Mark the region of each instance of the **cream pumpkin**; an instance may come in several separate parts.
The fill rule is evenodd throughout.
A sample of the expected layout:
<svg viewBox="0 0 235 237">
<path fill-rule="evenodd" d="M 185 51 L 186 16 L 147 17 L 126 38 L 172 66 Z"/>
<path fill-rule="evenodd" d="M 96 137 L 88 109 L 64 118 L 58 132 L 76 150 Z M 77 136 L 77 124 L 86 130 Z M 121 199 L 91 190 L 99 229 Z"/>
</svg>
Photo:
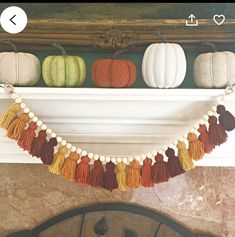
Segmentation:
<svg viewBox="0 0 235 237">
<path fill-rule="evenodd" d="M 186 71 L 186 58 L 183 50 L 181 46 L 177 44 L 173 43 L 156 43 L 149 45 L 145 52 L 142 63 L 142 72 L 143 78 L 145 82 L 149 87 L 160 88 L 174 88 L 180 86 L 183 81 L 185 77 Z"/>
<path fill-rule="evenodd" d="M 14 52 L 3 52 L 1 53 L 0 54 L 0 82 L 3 83 L 19 86 L 30 86 L 35 85 L 38 81 L 40 77 L 41 73 L 41 66 L 40 62 L 38 58 L 32 54 L 19 52 L 20 53 Z"/>
<path fill-rule="evenodd" d="M 232 52 L 226 51 L 222 51 L 224 52 L 213 52 L 201 54 L 195 59 L 193 69 L 193 73 L 195 82 L 198 87 L 203 88 L 223 88 L 231 84 L 231 85 L 235 83 L 235 54 Z"/>
</svg>

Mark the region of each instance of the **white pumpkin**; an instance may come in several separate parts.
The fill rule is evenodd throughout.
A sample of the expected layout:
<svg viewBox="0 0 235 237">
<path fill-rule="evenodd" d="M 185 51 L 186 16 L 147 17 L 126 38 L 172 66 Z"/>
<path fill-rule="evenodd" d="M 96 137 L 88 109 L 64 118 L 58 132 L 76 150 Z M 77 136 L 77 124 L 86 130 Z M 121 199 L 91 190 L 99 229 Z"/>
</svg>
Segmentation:
<svg viewBox="0 0 235 237">
<path fill-rule="evenodd" d="M 185 77 L 186 71 L 186 59 L 184 51 L 180 45 L 173 43 L 156 43 L 149 45 L 145 52 L 142 63 L 142 72 L 143 78 L 145 82 L 149 87 L 160 88 L 174 88 L 180 86 L 183 81 Z"/>
<path fill-rule="evenodd" d="M 227 86 L 229 84 L 234 84 L 235 82 L 235 54 L 232 52 L 226 51 L 222 51 L 224 52 L 213 52 L 200 54 L 195 60 L 194 62 L 193 71 L 194 79 L 197 86 L 201 88 L 223 88 Z"/>
<path fill-rule="evenodd" d="M 40 77 L 41 73 L 41 66 L 40 62 L 38 58 L 32 54 L 19 52 L 20 53 L 10 52 L 4 52 L 0 53 L 0 82 L 3 83 L 14 85 L 25 86 L 30 86 L 35 85 L 38 81 Z"/>
</svg>

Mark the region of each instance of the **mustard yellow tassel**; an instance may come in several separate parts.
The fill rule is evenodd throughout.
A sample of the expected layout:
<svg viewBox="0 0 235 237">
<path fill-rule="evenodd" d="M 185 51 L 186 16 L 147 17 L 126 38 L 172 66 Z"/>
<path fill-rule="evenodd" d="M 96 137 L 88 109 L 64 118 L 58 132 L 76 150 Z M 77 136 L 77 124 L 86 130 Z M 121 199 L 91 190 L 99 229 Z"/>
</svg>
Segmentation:
<svg viewBox="0 0 235 237">
<path fill-rule="evenodd" d="M 48 165 L 48 168 L 51 173 L 55 174 L 60 175 L 61 173 L 65 158 L 65 154 L 67 153 L 68 149 L 64 146 L 63 146 L 59 148 L 57 153 L 54 155 L 53 159 L 53 163 L 50 165 Z"/>
<path fill-rule="evenodd" d="M 117 165 L 117 172 L 116 177 L 118 185 L 119 190 L 121 191 L 125 191 L 127 187 L 127 181 L 126 166 L 123 162 L 119 163 Z"/>
<path fill-rule="evenodd" d="M 139 161 L 138 161 L 134 159 L 134 160 L 130 162 L 129 170 L 128 181 L 128 187 L 133 188 L 138 188 L 140 186 L 141 182 L 140 168 L 140 164 Z"/>
<path fill-rule="evenodd" d="M 18 113 L 21 109 L 20 104 L 18 103 L 13 103 L 0 117 L 0 127 L 5 129 L 9 129 L 8 128 L 11 123 L 17 116 L 17 111 Z"/>
<path fill-rule="evenodd" d="M 193 160 L 199 160 L 203 158 L 204 154 L 204 147 L 203 143 L 199 140 L 198 140 L 196 135 L 197 134 L 189 132 L 191 133 L 189 133 L 187 138 L 189 142 L 189 147 L 188 149 L 190 156 Z"/>
<path fill-rule="evenodd" d="M 189 152 L 186 148 L 186 144 L 182 141 L 178 141 L 177 147 L 178 149 L 178 157 L 180 161 L 182 168 L 187 171 L 188 170 L 195 168 L 194 164 L 190 156 Z"/>
</svg>

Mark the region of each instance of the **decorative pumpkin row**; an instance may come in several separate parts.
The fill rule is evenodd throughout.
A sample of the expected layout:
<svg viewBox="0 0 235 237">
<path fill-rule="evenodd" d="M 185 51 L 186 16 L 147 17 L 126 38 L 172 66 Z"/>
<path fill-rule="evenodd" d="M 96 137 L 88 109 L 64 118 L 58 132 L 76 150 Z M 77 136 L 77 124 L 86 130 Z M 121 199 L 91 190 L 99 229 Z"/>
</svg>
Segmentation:
<svg viewBox="0 0 235 237">
<path fill-rule="evenodd" d="M 222 104 L 218 104 L 215 108 L 214 113 L 209 110 L 207 118 L 201 120 L 197 130 L 200 136 L 197 136 L 195 132 L 191 131 L 187 134 L 188 148 L 187 148 L 183 138 L 178 140 L 174 143 L 177 149 L 177 155 L 173 147 L 167 147 L 162 151 L 156 152 L 152 155 L 145 155 L 143 159 L 143 164 L 141 168 L 141 160 L 136 158 L 127 161 L 121 158 L 117 160 L 113 159 L 106 160 L 105 168 L 101 156 L 97 155 L 94 156 L 73 146 L 69 146 L 59 137 L 47 128 L 26 106 L 18 95 L 12 92 L 12 97 L 15 101 L 0 117 L 0 127 L 6 129 L 6 136 L 17 141 L 17 143 L 23 150 L 27 151 L 33 156 L 40 158 L 43 164 L 47 165 L 50 172 L 62 176 L 66 179 L 81 184 L 87 184 L 93 187 L 102 187 L 111 191 L 118 187 L 121 191 L 125 191 L 127 187 L 131 188 L 146 187 L 151 187 L 158 183 L 165 182 L 174 177 L 194 168 L 193 160 L 201 160 L 205 154 L 212 152 L 215 147 L 219 146 L 227 141 L 227 131 L 232 131 L 235 127 L 235 118 Z M 59 147 L 57 153 L 55 149 L 59 142 Z M 164 152 L 168 160 L 164 161 Z M 208 129 L 205 121 L 208 121 Z M 46 139 L 49 133 L 50 139 Z M 218 120 L 215 114 L 218 114 Z"/>
<path fill-rule="evenodd" d="M 172 88 L 179 87 L 184 80 L 186 72 L 186 57 L 183 49 L 179 44 L 171 43 L 154 43 L 147 47 L 143 57 L 142 66 L 142 75 L 145 82 L 149 87 L 158 88 Z M 194 79 L 198 87 L 205 88 L 223 88 L 229 85 L 233 85 L 235 82 L 234 70 L 235 56 L 234 52 L 225 51 L 223 52 L 216 52 L 200 54 L 195 60 L 193 70 Z M 67 55 L 63 47 L 57 43 L 54 43 L 53 46 L 58 48 L 62 51 L 62 55 L 49 56 L 45 58 L 42 64 L 42 74 L 45 84 L 50 87 L 79 87 L 84 84 L 86 77 L 86 63 L 82 57 Z M 38 82 L 41 75 L 41 67 L 40 62 L 37 57 L 32 54 L 26 53 L 18 53 L 14 44 L 7 41 L 0 42 L 11 44 L 16 52 L 8 52 L 0 53 L 1 58 L 0 71 L 0 82 L 8 84 L 24 86 L 30 86 L 34 85 Z M 114 88 L 121 88 L 133 86 L 137 77 L 136 66 L 131 60 L 117 59 L 116 56 L 112 59 L 100 59 L 95 62 L 92 67 L 92 81 L 97 87 Z"/>
</svg>

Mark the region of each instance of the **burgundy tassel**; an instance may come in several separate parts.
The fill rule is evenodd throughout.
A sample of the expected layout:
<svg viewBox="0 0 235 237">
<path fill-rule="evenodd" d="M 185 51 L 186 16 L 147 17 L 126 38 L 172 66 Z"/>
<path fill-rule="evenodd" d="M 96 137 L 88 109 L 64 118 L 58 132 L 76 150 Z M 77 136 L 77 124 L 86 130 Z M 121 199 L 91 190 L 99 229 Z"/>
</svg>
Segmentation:
<svg viewBox="0 0 235 237">
<path fill-rule="evenodd" d="M 35 131 L 37 128 L 37 126 L 35 122 L 30 122 L 28 128 L 25 130 L 24 131 L 19 139 L 17 143 L 22 149 L 23 147 L 23 150 L 26 150 L 30 152 L 32 143 L 34 138 L 35 138 L 36 134 Z"/>
<path fill-rule="evenodd" d="M 112 191 L 114 189 L 118 188 L 118 185 L 116 180 L 115 165 L 112 161 L 108 161 L 110 162 L 106 163 L 106 170 L 104 174 L 104 188 L 110 191 Z"/>
<path fill-rule="evenodd" d="M 54 150 L 54 148 L 57 144 L 57 139 L 55 138 L 50 138 L 50 140 L 49 141 L 45 141 L 45 142 L 42 147 L 40 154 L 40 157 L 43 163 L 44 164 L 48 165 L 52 164 L 53 160 Z"/>
<path fill-rule="evenodd" d="M 102 162 L 99 160 L 95 160 L 94 162 L 94 166 L 92 170 L 91 171 L 90 175 L 89 184 L 94 187 L 104 187 L 104 169 L 102 165 Z"/>
<path fill-rule="evenodd" d="M 227 134 L 223 128 L 222 128 L 220 124 L 217 123 L 217 118 L 214 116 L 209 116 L 209 121 L 208 119 L 209 125 L 209 135 L 211 143 L 215 145 L 220 145 L 225 142 L 226 142 L 227 138 Z"/>
<path fill-rule="evenodd" d="M 207 130 L 207 128 L 205 124 L 200 124 L 199 127 L 198 131 L 200 134 L 198 137 L 198 139 L 202 142 L 204 146 L 203 147 L 205 153 L 210 153 L 215 147 L 215 146 L 210 140 L 209 134 Z"/>
<path fill-rule="evenodd" d="M 170 174 L 167 165 L 167 161 L 166 163 L 163 159 L 163 155 L 158 153 L 157 154 L 155 157 L 155 161 L 157 161 L 153 164 L 151 172 L 152 174 L 152 180 L 153 182 L 158 184 L 159 183 L 165 182 L 169 180 L 170 176 Z"/>
<path fill-rule="evenodd" d="M 154 185 L 153 180 L 152 182 L 151 171 L 152 159 L 151 159 L 147 157 L 146 158 L 143 162 L 143 165 L 141 169 L 141 178 L 142 176 L 141 183 L 142 181 L 142 186 L 147 187 L 153 187 Z"/>
<path fill-rule="evenodd" d="M 168 160 L 167 164 L 169 172 L 171 177 L 174 177 L 181 174 L 185 172 L 181 166 L 180 162 L 177 156 L 175 156 L 175 152 L 172 148 L 168 148 L 165 153 L 168 158 Z"/>
<path fill-rule="evenodd" d="M 40 130 L 37 137 L 34 138 L 31 146 L 30 154 L 33 156 L 40 158 L 40 152 L 45 142 L 47 142 L 46 137 L 47 137 L 46 130 Z"/>
<path fill-rule="evenodd" d="M 90 163 L 90 158 L 86 155 L 81 158 L 81 162 L 78 164 L 77 165 L 75 177 L 75 182 L 76 182 L 80 184 L 88 184 L 89 182 L 90 170 L 89 161 Z"/>
<path fill-rule="evenodd" d="M 219 118 L 219 122 L 222 128 L 227 131 L 232 131 L 235 127 L 235 117 L 228 111 L 226 109 L 224 105 L 218 105 L 217 108 L 217 113 L 220 114 Z"/>
</svg>

